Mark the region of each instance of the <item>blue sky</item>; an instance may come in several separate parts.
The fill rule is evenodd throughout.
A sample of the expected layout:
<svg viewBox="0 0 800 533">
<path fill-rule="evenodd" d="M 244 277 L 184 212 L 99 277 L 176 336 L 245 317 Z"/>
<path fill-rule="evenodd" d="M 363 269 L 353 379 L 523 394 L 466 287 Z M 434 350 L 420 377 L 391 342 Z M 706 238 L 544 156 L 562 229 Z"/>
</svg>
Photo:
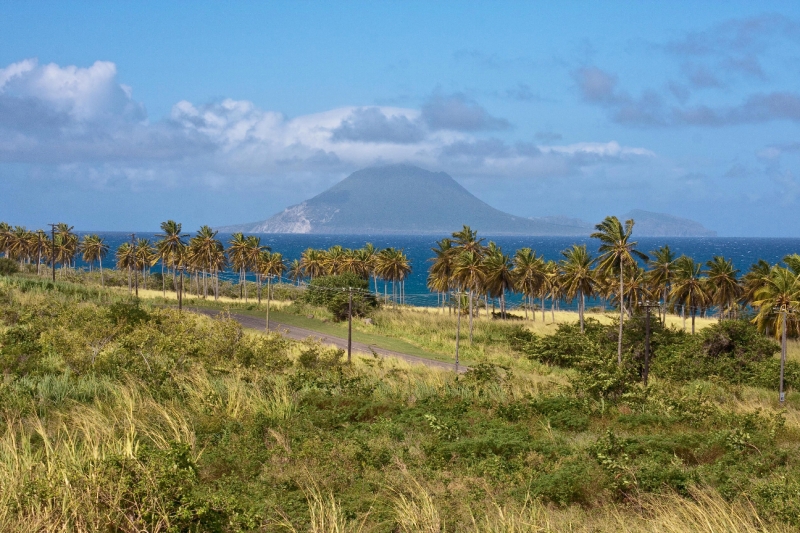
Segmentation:
<svg viewBox="0 0 800 533">
<path fill-rule="evenodd" d="M 797 2 L 340 2 L 0 3 L 0 220 L 36 227 L 61 219 L 83 230 L 149 230 L 171 217 L 190 227 L 260 220 L 318 193 L 360 167 L 400 161 L 447 172 L 491 205 L 522 216 L 567 215 L 593 221 L 638 208 L 693 218 L 727 236 L 800 236 L 800 8 Z"/>
</svg>

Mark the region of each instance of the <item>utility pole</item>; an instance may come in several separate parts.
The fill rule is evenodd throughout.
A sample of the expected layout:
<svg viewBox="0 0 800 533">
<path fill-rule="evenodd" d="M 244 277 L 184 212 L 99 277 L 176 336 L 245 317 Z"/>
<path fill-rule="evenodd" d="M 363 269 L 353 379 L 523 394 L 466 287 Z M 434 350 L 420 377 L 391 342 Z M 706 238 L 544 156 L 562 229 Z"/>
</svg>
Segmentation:
<svg viewBox="0 0 800 533">
<path fill-rule="evenodd" d="M 640 305 L 644 308 L 646 313 L 645 322 L 646 335 L 645 340 L 645 357 L 643 373 L 643 383 L 646 388 L 648 381 L 651 345 L 650 340 L 651 331 L 650 324 L 651 308 L 660 308 L 660 303 L 648 301 L 643 301 Z"/>
<path fill-rule="evenodd" d="M 132 245 L 133 263 L 135 286 L 135 295 L 138 299 L 138 259 L 136 253 L 136 246 L 135 233 L 131 233 Z"/>
<path fill-rule="evenodd" d="M 459 349 L 460 333 L 461 311 L 461 292 L 459 292 L 457 298 L 457 303 L 456 307 L 457 319 L 456 342 L 455 351 L 455 370 L 457 374 L 459 370 Z"/>
<path fill-rule="evenodd" d="M 270 330 L 270 305 L 271 301 L 270 298 L 271 294 L 270 287 L 270 283 L 268 283 L 267 296 L 266 320 L 266 331 L 269 332 Z"/>
<path fill-rule="evenodd" d="M 348 352 L 347 350 L 348 358 L 347 360 L 349 364 L 351 362 L 352 340 L 352 288 L 348 287 L 349 298 L 348 301 Z"/>
<path fill-rule="evenodd" d="M 38 246 L 37 269 L 37 276 L 41 276 L 41 266 L 42 244 L 42 230 L 38 230 L 37 232 L 38 238 Z"/>
<path fill-rule="evenodd" d="M 183 279 L 184 267 L 179 265 L 178 269 L 180 273 L 180 278 L 178 292 L 178 296 L 179 312 L 183 311 L 182 310 L 183 283 Z"/>
<path fill-rule="evenodd" d="M 52 282 L 55 283 L 55 228 L 56 224 L 50 224 L 51 228 L 51 254 L 52 276 Z"/>
<path fill-rule="evenodd" d="M 787 349 L 787 315 L 789 311 L 785 303 L 783 306 L 773 308 L 773 311 L 780 312 L 782 325 L 781 344 L 780 380 L 779 385 L 779 402 L 782 406 L 785 402 L 784 379 L 784 371 Z"/>
</svg>

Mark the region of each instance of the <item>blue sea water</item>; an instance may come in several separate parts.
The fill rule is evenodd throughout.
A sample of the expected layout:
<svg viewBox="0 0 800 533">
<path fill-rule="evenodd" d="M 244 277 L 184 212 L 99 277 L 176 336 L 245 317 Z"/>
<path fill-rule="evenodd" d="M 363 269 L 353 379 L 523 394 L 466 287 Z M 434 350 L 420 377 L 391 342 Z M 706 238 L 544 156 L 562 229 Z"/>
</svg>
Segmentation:
<svg viewBox="0 0 800 533">
<path fill-rule="evenodd" d="M 326 249 L 337 244 L 347 248 L 359 248 L 370 242 L 377 248 L 393 247 L 402 249 L 411 261 L 412 272 L 406 282 L 406 302 L 415 305 L 437 305 L 437 296 L 428 292 L 426 285 L 427 274 L 436 241 L 445 236 L 417 235 L 333 235 L 282 234 L 260 234 L 262 244 L 270 247 L 273 252 L 281 252 L 287 263 L 296 258 L 307 248 Z M 684 254 L 704 263 L 717 254 L 730 259 L 743 275 L 760 258 L 772 264 L 780 262 L 787 254 L 800 253 L 800 238 L 750 238 L 716 237 L 711 238 L 667 237 L 638 237 L 633 236 L 639 250 L 646 253 L 668 244 L 676 255 Z M 575 244 L 586 244 L 590 251 L 596 254 L 599 243 L 594 239 L 578 237 L 553 237 L 491 236 L 479 235 L 479 237 L 496 242 L 507 254 L 512 255 L 519 248 L 530 247 L 547 259 L 558 260 L 562 258 L 561 252 Z M 112 257 L 118 246 L 130 239 L 130 234 L 113 232 L 99 234 L 110 244 L 109 256 Z M 136 238 L 146 238 L 154 242 L 158 239 L 154 233 L 139 233 Z M 238 280 L 238 274 L 227 272 L 221 276 L 234 281 Z M 227 246 L 230 235 L 219 234 L 218 238 Z M 512 303 L 518 300 L 512 296 L 508 299 Z M 562 308 L 572 308 L 569 304 L 562 304 Z"/>
</svg>

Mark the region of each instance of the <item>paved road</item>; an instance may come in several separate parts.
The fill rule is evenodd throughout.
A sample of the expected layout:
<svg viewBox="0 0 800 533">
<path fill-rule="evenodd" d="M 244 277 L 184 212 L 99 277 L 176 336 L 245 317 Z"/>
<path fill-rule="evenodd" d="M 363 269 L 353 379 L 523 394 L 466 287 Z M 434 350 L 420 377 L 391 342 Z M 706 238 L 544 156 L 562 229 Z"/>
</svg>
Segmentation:
<svg viewBox="0 0 800 533">
<path fill-rule="evenodd" d="M 352 341 L 352 351 L 369 355 L 376 354 L 383 357 L 395 357 L 416 364 L 422 364 L 434 368 L 449 370 L 454 370 L 454 364 L 434 360 L 394 351 L 363 343 Z M 289 338 L 296 340 L 304 340 L 312 337 L 326 344 L 332 345 L 345 350 L 347 349 L 347 339 L 330 335 L 307 329 L 274 322 L 270 320 L 270 329 L 276 331 Z M 244 327 L 259 330 L 265 330 L 265 319 L 232 313 L 229 315 Z M 192 309 L 192 311 L 211 316 L 219 315 L 220 311 L 203 309 Z M 460 364 L 458 371 L 462 373 L 468 369 Z"/>
</svg>

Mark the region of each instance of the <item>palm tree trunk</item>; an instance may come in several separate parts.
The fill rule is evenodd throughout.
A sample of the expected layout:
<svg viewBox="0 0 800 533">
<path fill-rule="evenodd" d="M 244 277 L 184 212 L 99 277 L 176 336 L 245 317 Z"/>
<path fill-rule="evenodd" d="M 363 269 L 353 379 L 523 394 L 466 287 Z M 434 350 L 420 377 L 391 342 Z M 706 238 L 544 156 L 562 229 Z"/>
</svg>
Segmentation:
<svg viewBox="0 0 800 533">
<path fill-rule="evenodd" d="M 164 264 L 162 259 L 161 264 L 162 286 L 162 290 L 163 296 L 164 298 L 166 295 L 164 271 Z"/>
<path fill-rule="evenodd" d="M 101 287 L 104 287 L 104 281 L 102 263 L 102 257 L 99 257 L 99 265 L 101 281 Z"/>
<path fill-rule="evenodd" d="M 683 323 L 683 330 L 685 333 L 686 329 L 686 323 L 685 308 L 685 304 L 682 304 L 681 307 L 681 315 Z"/>
<path fill-rule="evenodd" d="M 545 322 L 546 318 L 546 316 L 545 295 L 543 293 L 541 297 L 542 318 L 543 323 Z"/>
<path fill-rule="evenodd" d="M 257 297 L 258 305 L 260 308 L 261 302 L 261 288 L 262 284 L 261 277 L 261 273 L 257 273 Z"/>
<path fill-rule="evenodd" d="M 579 300 L 578 304 L 579 308 L 579 313 L 580 329 L 581 333 L 584 333 L 584 310 L 583 305 L 584 303 L 583 298 L 583 294 L 582 290 L 579 290 Z"/>
<path fill-rule="evenodd" d="M 470 345 L 472 345 L 473 339 L 473 292 L 470 288 L 469 295 L 469 339 Z"/>
<path fill-rule="evenodd" d="M 622 261 L 620 261 L 620 289 L 619 294 L 620 316 L 618 338 L 618 365 L 621 366 L 622 362 L 622 339 L 623 331 L 624 309 L 624 298 L 623 294 L 624 289 L 623 280 L 623 272 L 624 270 Z"/>
</svg>

